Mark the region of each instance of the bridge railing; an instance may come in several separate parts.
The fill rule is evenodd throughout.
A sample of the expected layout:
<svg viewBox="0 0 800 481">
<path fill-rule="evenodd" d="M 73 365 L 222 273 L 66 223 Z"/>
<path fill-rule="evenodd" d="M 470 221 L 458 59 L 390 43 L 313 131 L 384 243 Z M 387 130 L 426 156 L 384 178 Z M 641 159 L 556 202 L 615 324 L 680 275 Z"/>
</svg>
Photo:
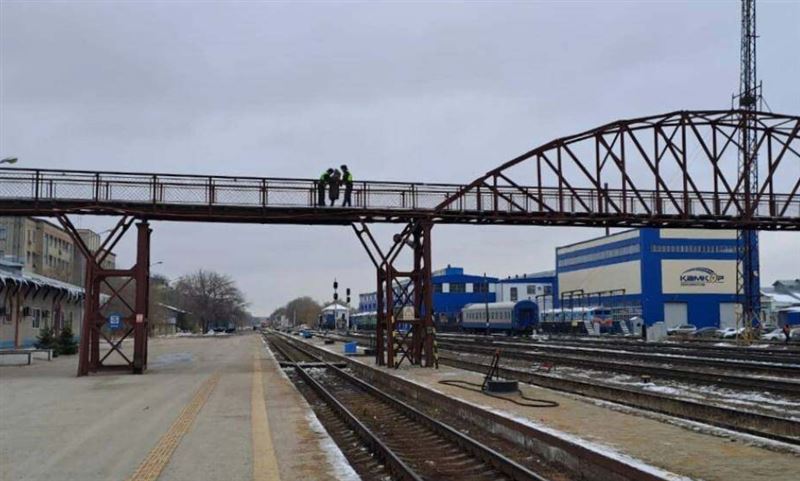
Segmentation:
<svg viewBox="0 0 800 481">
<path fill-rule="evenodd" d="M 515 214 L 589 215 L 594 214 L 642 216 L 739 216 L 744 202 L 743 197 L 717 192 L 682 192 L 614 190 L 604 189 L 525 186 L 478 186 L 467 189 L 464 185 L 452 184 L 356 181 L 353 188 L 353 207 L 364 209 L 431 211 L 450 198 L 443 212 Z M 39 204 L 125 205 L 290 208 L 314 208 L 318 201 L 318 181 L 309 179 L 119 173 L 115 172 L 67 171 L 40 169 L 1 169 L 0 174 L 0 200 Z M 778 219 L 800 219 L 800 197 L 782 194 L 764 195 L 753 208 L 754 217 L 770 217 Z M 342 204 L 343 186 L 337 204 Z"/>
<path fill-rule="evenodd" d="M 92 202 L 99 204 L 119 203 L 138 204 L 250 207 L 315 207 L 318 201 L 319 181 L 306 179 L 162 174 L 146 174 L 36 169 L 1 169 L 0 174 L 0 199 L 47 202 L 57 201 Z M 353 184 L 353 207 L 382 209 L 432 209 L 459 190 L 463 186 L 452 184 L 358 181 Z M 339 190 L 339 204 L 343 201 L 344 185 Z M 328 203 L 328 189 L 326 185 L 325 199 Z"/>
</svg>

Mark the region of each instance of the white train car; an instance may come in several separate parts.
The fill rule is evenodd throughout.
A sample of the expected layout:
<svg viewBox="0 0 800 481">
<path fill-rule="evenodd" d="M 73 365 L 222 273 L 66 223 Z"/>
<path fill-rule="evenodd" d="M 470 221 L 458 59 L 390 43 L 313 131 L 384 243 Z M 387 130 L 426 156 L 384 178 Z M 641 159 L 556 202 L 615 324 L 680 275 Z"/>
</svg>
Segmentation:
<svg viewBox="0 0 800 481">
<path fill-rule="evenodd" d="M 529 299 L 516 302 L 509 302 L 481 303 L 469 304 L 461 310 L 461 325 L 463 330 L 469 332 L 484 332 L 488 329 L 493 332 L 506 332 L 510 334 L 531 333 L 538 323 L 538 305 Z"/>
</svg>

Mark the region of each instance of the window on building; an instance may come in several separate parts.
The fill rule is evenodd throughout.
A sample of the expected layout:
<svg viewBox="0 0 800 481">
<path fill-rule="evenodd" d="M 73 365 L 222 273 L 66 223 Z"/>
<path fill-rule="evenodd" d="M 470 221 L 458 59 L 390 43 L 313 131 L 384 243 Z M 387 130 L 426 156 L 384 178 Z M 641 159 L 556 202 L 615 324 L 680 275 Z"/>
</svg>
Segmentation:
<svg viewBox="0 0 800 481">
<path fill-rule="evenodd" d="M 527 285 L 527 294 L 529 295 L 533 295 L 536 293 L 536 289 L 537 287 L 538 286 L 530 284 L 532 285 Z"/>
<path fill-rule="evenodd" d="M 510 301 L 515 302 L 518 300 L 518 289 L 517 287 L 513 287 L 511 288 L 510 289 Z"/>
<path fill-rule="evenodd" d="M 566 267 L 580 264 L 621 257 L 636 254 L 640 252 L 639 244 L 633 244 L 613 249 L 587 254 L 559 258 L 557 263 L 559 267 Z"/>
<path fill-rule="evenodd" d="M 41 313 L 40 309 L 36 308 L 35 307 L 32 311 L 32 327 L 35 328 L 40 328 L 41 317 Z"/>
<path fill-rule="evenodd" d="M 550 285 L 545 285 L 543 289 L 543 294 L 546 295 L 552 295 L 552 286 Z"/>
<path fill-rule="evenodd" d="M 450 283 L 450 293 L 465 293 L 466 291 L 466 284 L 464 283 Z"/>
<path fill-rule="evenodd" d="M 488 284 L 486 283 L 473 283 L 473 292 L 478 293 L 484 293 L 488 292 Z"/>
<path fill-rule="evenodd" d="M 441 283 L 435 283 L 434 286 L 434 292 L 437 293 L 442 293 L 443 291 L 443 284 Z"/>
<path fill-rule="evenodd" d="M 7 239 L 7 230 L 5 226 L 0 226 L 0 241 L 3 241 Z"/>
<path fill-rule="evenodd" d="M 736 246 L 732 245 L 676 245 L 654 244 L 651 247 L 651 252 L 660 253 L 675 253 L 720 254 L 736 254 Z"/>
</svg>

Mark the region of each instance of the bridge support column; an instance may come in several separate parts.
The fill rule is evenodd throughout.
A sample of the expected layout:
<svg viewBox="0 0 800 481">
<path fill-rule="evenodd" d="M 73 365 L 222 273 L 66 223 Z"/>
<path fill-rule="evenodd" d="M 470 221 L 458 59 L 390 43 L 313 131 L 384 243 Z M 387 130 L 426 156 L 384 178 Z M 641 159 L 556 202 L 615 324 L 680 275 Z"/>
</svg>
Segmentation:
<svg viewBox="0 0 800 481">
<path fill-rule="evenodd" d="M 90 248 L 84 239 L 66 215 L 59 215 L 58 220 L 70 235 L 85 261 L 85 280 L 84 315 L 80 332 L 78 376 L 84 376 L 94 372 L 110 370 L 129 370 L 137 375 L 146 371 L 147 361 L 150 247 L 151 230 L 147 221 L 137 223 L 137 253 L 135 265 L 128 269 L 109 268 L 105 262 L 111 252 L 135 221 L 134 217 L 123 217 L 98 247 Z M 127 338 L 133 339 L 132 352 L 123 345 Z M 114 364 L 109 359 L 113 354 L 117 355 Z"/>
<path fill-rule="evenodd" d="M 415 319 L 419 321 L 414 324 L 413 343 L 414 359 L 418 365 L 423 362 L 426 368 L 438 364 L 438 360 L 434 359 L 433 340 L 435 333 L 433 318 L 433 300 L 431 236 L 432 224 L 428 222 L 423 222 L 414 231 L 414 256 L 413 287 Z"/>
<path fill-rule="evenodd" d="M 407 225 L 402 232 L 394 236 L 394 243 L 386 254 L 382 251 L 366 225 L 352 225 L 376 268 L 377 282 L 376 364 L 397 368 L 406 360 L 413 364 L 429 367 L 438 366 L 434 348 L 435 331 L 433 321 L 433 286 L 431 280 L 431 237 L 432 223 L 424 221 L 418 221 Z M 397 257 L 406 245 L 413 248 L 413 265 L 410 271 L 401 271 L 394 267 Z M 409 316 L 409 308 L 413 314 Z"/>
</svg>

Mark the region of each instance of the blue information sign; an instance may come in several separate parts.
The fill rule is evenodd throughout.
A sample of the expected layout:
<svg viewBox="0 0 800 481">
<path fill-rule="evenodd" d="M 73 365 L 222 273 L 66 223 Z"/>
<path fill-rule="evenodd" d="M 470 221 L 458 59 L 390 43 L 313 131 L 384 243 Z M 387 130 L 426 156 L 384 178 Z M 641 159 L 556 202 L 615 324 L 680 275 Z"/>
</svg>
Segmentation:
<svg viewBox="0 0 800 481">
<path fill-rule="evenodd" d="M 113 313 L 109 315 L 108 320 L 111 329 L 118 329 L 120 326 L 122 317 L 121 314 L 117 313 Z"/>
</svg>

